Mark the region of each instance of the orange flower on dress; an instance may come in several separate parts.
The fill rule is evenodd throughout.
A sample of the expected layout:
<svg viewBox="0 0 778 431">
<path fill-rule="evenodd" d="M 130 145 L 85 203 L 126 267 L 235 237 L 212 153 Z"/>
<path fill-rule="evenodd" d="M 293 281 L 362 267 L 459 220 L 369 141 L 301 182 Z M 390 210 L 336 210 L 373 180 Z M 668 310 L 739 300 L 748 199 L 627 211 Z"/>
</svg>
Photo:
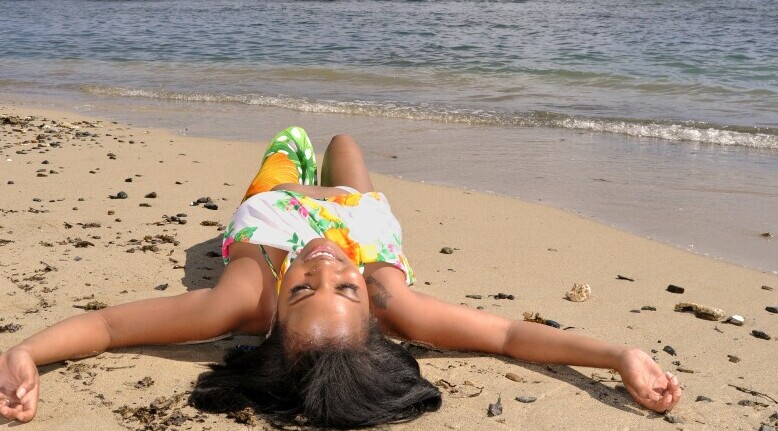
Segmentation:
<svg viewBox="0 0 778 431">
<path fill-rule="evenodd" d="M 332 228 L 324 231 L 324 236 L 331 241 L 335 242 L 353 263 L 358 266 L 360 262 L 359 257 L 359 244 L 353 241 L 349 236 L 349 228 Z"/>
<path fill-rule="evenodd" d="M 292 183 L 298 183 L 299 175 L 298 169 L 295 163 L 284 154 L 279 152 L 271 155 L 263 162 L 262 166 L 246 192 L 243 201 L 256 194 L 268 191 L 279 184 Z"/>
<path fill-rule="evenodd" d="M 354 194 L 340 195 L 330 197 L 326 199 L 328 202 L 332 202 L 344 206 L 349 206 L 353 207 L 358 205 L 361 199 L 362 195 L 357 193 Z"/>
</svg>

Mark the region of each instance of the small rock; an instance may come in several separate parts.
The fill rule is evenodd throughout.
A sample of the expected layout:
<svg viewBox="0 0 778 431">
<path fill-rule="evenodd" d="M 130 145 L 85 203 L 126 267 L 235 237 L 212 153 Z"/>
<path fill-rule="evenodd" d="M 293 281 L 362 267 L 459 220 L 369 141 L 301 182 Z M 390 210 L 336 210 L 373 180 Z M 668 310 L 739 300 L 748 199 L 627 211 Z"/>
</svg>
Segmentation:
<svg viewBox="0 0 778 431">
<path fill-rule="evenodd" d="M 642 305 L 641 310 L 646 311 L 657 311 L 656 307 L 652 306 L 643 306 Z"/>
<path fill-rule="evenodd" d="M 187 214 L 185 213 L 179 213 L 175 215 L 177 216 L 175 217 L 179 217 L 179 218 L 183 217 L 187 217 Z"/>
<path fill-rule="evenodd" d="M 755 337 L 760 339 L 769 340 L 771 339 L 770 335 L 762 331 L 758 330 L 752 330 L 751 334 Z"/>
<path fill-rule="evenodd" d="M 561 328 L 561 324 L 553 320 L 545 320 L 545 324 L 549 326 L 551 326 L 558 329 Z"/>
<path fill-rule="evenodd" d="M 521 383 L 525 381 L 524 379 L 516 374 L 512 373 L 506 373 L 505 376 L 508 379 L 517 382 Z"/>
<path fill-rule="evenodd" d="M 676 356 L 677 354 L 674 348 L 668 345 L 666 345 L 665 347 L 664 345 L 663 351 L 664 351 L 672 356 Z"/>
<path fill-rule="evenodd" d="M 498 293 L 494 295 L 488 295 L 493 298 L 499 300 L 503 299 L 512 300 L 516 299 L 515 298 L 515 296 L 511 294 L 499 293 Z"/>
<path fill-rule="evenodd" d="M 451 254 L 454 252 L 452 248 L 450 247 L 443 247 L 442 249 L 441 247 L 440 253 L 445 254 Z"/>
<path fill-rule="evenodd" d="M 128 194 L 126 192 L 122 191 L 120 191 L 120 192 L 116 194 L 115 199 L 126 199 L 128 198 Z"/>
<path fill-rule="evenodd" d="M 776 431 L 774 427 L 764 424 L 762 424 L 759 429 L 758 431 Z"/>
<path fill-rule="evenodd" d="M 490 403 L 488 407 L 487 414 L 490 417 L 497 416 L 502 414 L 502 410 L 501 399 L 499 396 L 498 399 L 495 403 Z"/>
<path fill-rule="evenodd" d="M 214 203 L 211 202 L 209 203 L 204 204 L 204 208 L 211 210 L 218 210 L 218 205 Z"/>
<path fill-rule="evenodd" d="M 572 289 L 565 294 L 565 297 L 569 300 L 573 302 L 582 302 L 587 300 L 591 295 L 591 289 L 589 285 L 580 283 L 575 283 Z"/>
<path fill-rule="evenodd" d="M 764 232 L 759 235 L 765 238 L 773 238 L 773 235 L 769 232 Z"/>
<path fill-rule="evenodd" d="M 708 397 L 703 395 L 698 395 L 695 401 L 698 402 L 712 402 L 712 399 Z"/>
<path fill-rule="evenodd" d="M 724 322 L 727 323 L 732 324 L 736 326 L 741 326 L 744 324 L 745 320 L 743 316 L 737 315 L 732 315 Z"/>
<path fill-rule="evenodd" d="M 466 296 L 466 298 L 477 299 L 479 300 L 482 299 L 482 295 L 470 294 L 464 296 Z"/>
<path fill-rule="evenodd" d="M 6 183 L 9 185 L 11 185 L 15 184 L 15 182 L 10 180 Z"/>
<path fill-rule="evenodd" d="M 133 178 L 129 177 L 130 178 L 126 178 L 124 181 L 129 183 L 133 181 Z"/>
<path fill-rule="evenodd" d="M 212 202 L 211 198 L 209 197 L 201 197 L 194 201 L 198 204 L 203 203 L 207 203 Z"/>
<path fill-rule="evenodd" d="M 770 286 L 764 285 L 760 287 L 762 288 L 761 289 L 769 291 L 771 291 L 774 289 Z"/>
<path fill-rule="evenodd" d="M 5 325 L 0 325 L 0 333 L 12 333 L 17 331 L 22 328 L 22 325 L 14 323 L 9 323 Z"/>
<path fill-rule="evenodd" d="M 670 284 L 666 289 L 667 292 L 678 294 L 683 294 L 685 290 L 684 288 L 679 286 L 674 285 Z"/>
<path fill-rule="evenodd" d="M 701 319 L 715 321 L 722 319 L 726 314 L 720 309 L 695 303 L 687 303 L 683 302 L 678 304 L 674 307 L 676 312 L 693 312 L 695 316 Z"/>
<path fill-rule="evenodd" d="M 155 192 L 150 192 L 143 197 L 147 198 L 151 198 L 149 199 L 157 198 L 157 193 Z"/>
<path fill-rule="evenodd" d="M 153 288 L 156 290 L 162 291 L 166 290 L 169 286 L 168 282 L 163 284 L 161 284 Z"/>
<path fill-rule="evenodd" d="M 683 422 L 679 417 L 672 415 L 665 415 L 664 418 L 664 420 L 672 424 L 682 424 Z"/>
<path fill-rule="evenodd" d="M 676 370 L 679 372 L 692 374 L 696 372 L 695 371 L 691 369 L 683 367 L 678 367 Z"/>
<path fill-rule="evenodd" d="M 205 220 L 200 223 L 203 226 L 217 226 L 219 223 L 215 221 Z"/>
<path fill-rule="evenodd" d="M 766 306 L 766 311 L 767 311 L 771 313 L 778 313 L 778 306 L 768 306 L 767 308 Z"/>
<path fill-rule="evenodd" d="M 139 207 L 151 207 L 151 204 L 147 203 L 141 203 L 140 202 Z"/>
<path fill-rule="evenodd" d="M 514 399 L 522 403 L 531 403 L 536 401 L 537 399 L 536 397 L 528 396 L 519 396 Z"/>
<path fill-rule="evenodd" d="M 728 354 L 729 361 L 733 363 L 737 363 L 740 362 L 740 358 L 739 357 L 734 355 Z"/>
<path fill-rule="evenodd" d="M 143 388 L 147 388 L 153 385 L 154 381 L 151 377 L 147 376 L 146 377 L 135 383 L 135 388 L 139 389 Z"/>
</svg>

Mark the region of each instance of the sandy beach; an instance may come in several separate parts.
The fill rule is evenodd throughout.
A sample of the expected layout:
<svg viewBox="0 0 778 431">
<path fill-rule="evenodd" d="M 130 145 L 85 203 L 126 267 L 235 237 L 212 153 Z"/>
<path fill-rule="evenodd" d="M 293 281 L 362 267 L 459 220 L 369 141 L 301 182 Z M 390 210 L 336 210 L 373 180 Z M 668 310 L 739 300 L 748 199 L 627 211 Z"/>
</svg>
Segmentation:
<svg viewBox="0 0 778 431">
<path fill-rule="evenodd" d="M 778 305 L 778 276 L 708 258 L 620 231 L 554 208 L 510 198 L 374 175 L 374 185 L 385 193 L 403 227 L 406 252 L 418 277 L 415 289 L 448 301 L 518 319 L 530 311 L 559 322 L 564 329 L 648 351 L 664 369 L 677 373 L 685 390 L 683 400 L 672 413 L 678 424 L 636 406 L 619 384 L 618 375 L 606 370 L 529 364 L 498 357 L 411 347 L 425 377 L 441 388 L 444 407 L 413 422 L 388 428 L 414 430 L 527 429 L 538 430 L 721 430 L 757 430 L 763 424 L 778 426 L 778 316 L 765 308 Z M 62 319 L 97 307 L 213 287 L 223 268 L 219 253 L 221 233 L 258 166 L 265 144 L 184 137 L 169 131 L 131 126 L 69 112 L 48 111 L 7 101 L 0 104 L 0 351 Z M 258 336 L 241 335 L 207 344 L 129 348 L 41 368 L 41 399 L 37 418 L 19 430 L 107 430 L 120 429 L 234 430 L 271 428 L 265 422 L 201 413 L 186 405 L 186 397 L 198 375 L 236 344 L 258 344 Z M 737 313 L 746 319 L 743 326 L 697 318 L 693 313 L 673 311 L 683 301 L 724 309 L 725 318 Z M 594 295 L 587 302 L 572 303 L 563 296 L 576 283 L 590 284 Z M 488 418 L 486 408 L 501 397 L 503 414 Z M 219 207 L 214 211 L 190 203 L 207 196 Z M 682 295 L 666 291 L 668 284 L 684 287 Z M 529 404 L 514 400 L 520 395 L 537 398 Z M 769 334 L 770 341 L 753 336 L 754 330 Z M 515 296 L 513 300 L 493 298 L 498 292 Z M 1 429 L 17 425 L 0 419 Z M 452 247 L 453 254 L 441 254 L 441 247 Z M 325 142 L 315 142 L 321 152 Z"/>
</svg>

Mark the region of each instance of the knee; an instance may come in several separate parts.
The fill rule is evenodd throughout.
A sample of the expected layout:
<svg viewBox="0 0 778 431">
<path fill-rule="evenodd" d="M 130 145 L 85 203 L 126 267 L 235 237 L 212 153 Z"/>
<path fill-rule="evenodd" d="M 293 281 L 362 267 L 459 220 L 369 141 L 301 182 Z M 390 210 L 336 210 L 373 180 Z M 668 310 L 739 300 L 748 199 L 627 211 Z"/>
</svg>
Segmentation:
<svg viewBox="0 0 778 431">
<path fill-rule="evenodd" d="M 328 146 L 327 150 L 350 151 L 356 150 L 359 151 L 359 146 L 356 142 L 350 135 L 344 134 L 336 134 L 331 140 Z"/>
</svg>

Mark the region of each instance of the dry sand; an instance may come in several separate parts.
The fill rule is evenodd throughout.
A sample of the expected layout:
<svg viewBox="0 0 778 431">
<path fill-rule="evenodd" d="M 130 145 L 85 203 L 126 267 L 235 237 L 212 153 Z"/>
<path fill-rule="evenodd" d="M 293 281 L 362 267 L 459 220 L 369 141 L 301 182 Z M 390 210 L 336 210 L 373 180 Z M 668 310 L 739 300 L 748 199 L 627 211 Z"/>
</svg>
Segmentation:
<svg viewBox="0 0 778 431">
<path fill-rule="evenodd" d="M 618 376 L 604 370 L 528 364 L 497 357 L 413 348 L 425 376 L 440 387 L 445 397 L 441 410 L 394 429 L 530 429 L 534 430 L 645 429 L 758 429 L 778 408 L 778 316 L 764 309 L 778 304 L 777 276 L 709 259 L 625 233 L 549 207 L 493 195 L 419 184 L 376 175 L 373 183 L 387 195 L 404 228 L 406 250 L 419 278 L 414 288 L 445 300 L 519 319 L 528 311 L 539 312 L 576 332 L 649 351 L 664 368 L 677 373 L 685 389 L 684 398 L 673 413 L 683 424 L 669 424 L 662 416 L 637 407 L 618 385 Z M 180 137 L 163 130 L 148 130 L 62 112 L 52 112 L 2 102 L 0 118 L 0 328 L 21 329 L 0 333 L 0 351 L 57 321 L 85 310 L 77 308 L 95 300 L 110 305 L 214 286 L 222 269 L 221 258 L 207 255 L 220 249 L 219 225 L 226 225 L 257 165 L 265 145 Z M 128 348 L 77 361 L 41 367 L 41 401 L 37 418 L 23 430 L 82 430 L 145 429 L 137 418 L 114 411 L 147 406 L 159 397 L 173 398 L 173 407 L 151 416 L 150 429 L 230 430 L 248 427 L 224 415 L 202 414 L 184 405 L 185 395 L 206 363 L 218 361 L 227 347 L 258 342 L 258 337 L 243 335 L 211 344 Z M 672 310 L 681 301 L 698 302 L 746 317 L 743 327 L 701 319 Z M 577 282 L 590 284 L 594 296 L 582 304 L 566 301 L 563 294 Z M 207 195 L 220 207 L 215 212 L 189 203 Z M 503 415 L 487 418 L 487 405 L 502 397 Z M 186 212 L 187 224 L 168 223 L 164 217 Z M 681 296 L 664 291 L 670 283 L 687 289 Z M 515 295 L 515 300 L 497 300 L 487 296 L 500 292 Z M 768 342 L 750 335 L 755 328 L 773 336 Z M 535 403 L 522 404 L 513 399 L 521 395 L 538 397 Z M 736 390 L 736 386 L 767 394 L 761 397 Z M 128 199 L 109 199 L 121 191 L 128 193 Z M 656 306 L 656 311 L 632 312 L 644 306 Z M 677 357 L 662 351 L 667 344 L 675 349 Z M 454 247 L 454 254 L 439 253 L 443 246 Z M 465 298 L 466 294 L 481 294 L 482 300 Z M 634 282 L 616 279 L 618 274 L 633 278 Z M 7 117 L 33 118 L 16 123 Z M 736 355 L 741 361 L 732 363 L 727 355 Z M 695 401 L 702 394 L 713 401 Z M 8 421 L 0 421 L 0 427 L 13 427 Z M 261 420 L 253 429 L 267 428 Z M 157 198 L 143 197 L 155 191 Z"/>
</svg>

